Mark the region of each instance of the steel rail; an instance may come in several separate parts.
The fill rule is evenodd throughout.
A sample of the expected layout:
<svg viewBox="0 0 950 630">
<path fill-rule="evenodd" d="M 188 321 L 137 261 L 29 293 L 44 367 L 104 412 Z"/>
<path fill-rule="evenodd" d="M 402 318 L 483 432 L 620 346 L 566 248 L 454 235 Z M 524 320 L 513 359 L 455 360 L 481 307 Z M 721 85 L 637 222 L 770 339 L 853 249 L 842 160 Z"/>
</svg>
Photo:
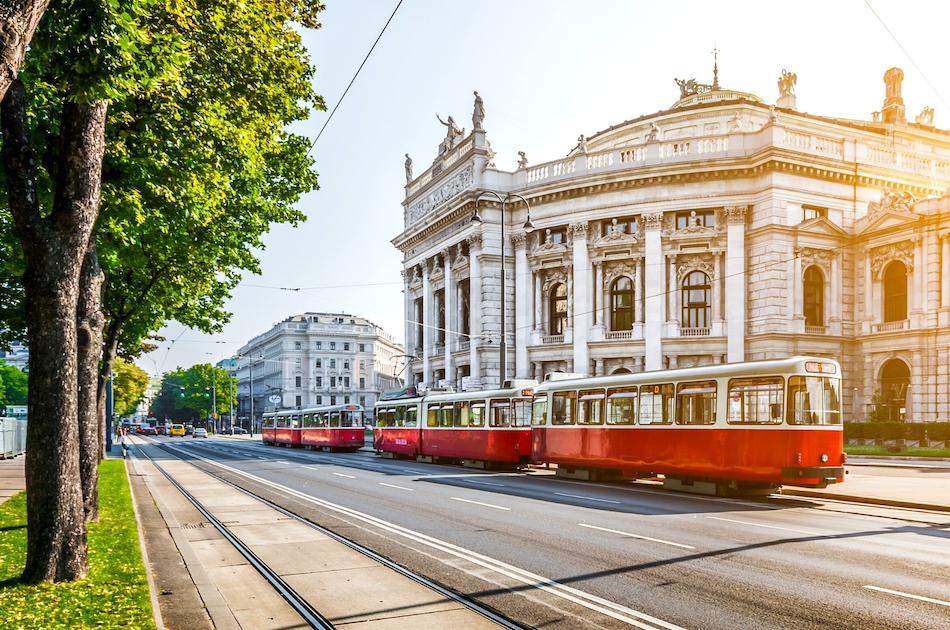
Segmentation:
<svg viewBox="0 0 950 630">
<path fill-rule="evenodd" d="M 459 593 L 448 589 L 429 579 L 402 566 L 362 545 L 344 537 L 308 519 L 297 514 L 258 494 L 239 485 L 215 472 L 201 469 L 205 473 L 293 519 L 324 534 L 342 544 L 420 584 L 490 620 L 500 626 L 512 630 L 523 630 L 527 626 L 520 625 L 494 610 Z M 168 445 L 158 442 L 151 442 L 167 452 L 180 456 Z"/>
<path fill-rule="evenodd" d="M 316 610 L 307 600 L 302 597 L 262 560 L 242 541 L 236 536 L 217 518 L 213 515 L 163 467 L 143 449 L 139 449 L 142 455 L 150 461 L 163 475 L 215 528 L 225 539 L 235 547 L 238 551 L 285 600 L 304 620 L 311 628 L 330 630 L 334 628 L 333 624 Z M 161 443 L 151 442 L 167 451 Z"/>
</svg>

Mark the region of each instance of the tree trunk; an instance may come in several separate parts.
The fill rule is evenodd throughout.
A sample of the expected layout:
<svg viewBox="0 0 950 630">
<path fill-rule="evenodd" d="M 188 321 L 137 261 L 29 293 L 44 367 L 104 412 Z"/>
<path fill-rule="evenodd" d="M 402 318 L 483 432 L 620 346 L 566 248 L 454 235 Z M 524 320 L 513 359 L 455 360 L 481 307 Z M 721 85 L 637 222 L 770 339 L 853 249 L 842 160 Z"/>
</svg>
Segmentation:
<svg viewBox="0 0 950 630">
<path fill-rule="evenodd" d="M 87 549 L 79 461 L 77 350 L 77 307 L 81 267 L 98 213 L 107 104 L 103 100 L 85 104 L 67 102 L 63 107 L 60 136 L 61 150 L 53 206 L 46 216 L 40 210 L 36 188 L 35 159 L 30 145 L 26 114 L 26 96 L 21 81 L 13 80 L 0 107 L 0 125 L 3 135 L 2 155 L 8 189 L 8 204 L 24 254 L 25 268 L 23 281 L 31 358 L 28 401 L 30 410 L 25 467 L 27 494 L 27 557 L 22 579 L 27 583 L 81 579 L 87 572 Z"/>
<path fill-rule="evenodd" d="M 0 0 L 0 50 L 0 100 L 2 100 L 11 84 L 18 76 L 27 49 L 39 22 L 49 3 L 49 0 Z"/>
<path fill-rule="evenodd" d="M 94 235 L 93 234 L 82 267 L 77 311 L 78 381 L 78 407 L 80 454 L 80 470 L 85 518 L 86 522 L 98 520 L 98 467 L 101 452 L 100 425 L 100 413 L 98 395 L 99 358 L 102 351 L 102 334 L 104 322 L 102 311 L 102 287 L 104 274 L 99 266 Z"/>
</svg>

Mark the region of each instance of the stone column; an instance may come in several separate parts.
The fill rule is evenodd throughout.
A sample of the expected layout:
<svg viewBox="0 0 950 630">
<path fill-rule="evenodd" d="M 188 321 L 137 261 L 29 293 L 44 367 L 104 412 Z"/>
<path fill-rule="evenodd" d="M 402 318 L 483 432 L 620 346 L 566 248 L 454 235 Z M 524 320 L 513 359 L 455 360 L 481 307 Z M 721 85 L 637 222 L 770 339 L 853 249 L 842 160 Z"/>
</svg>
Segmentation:
<svg viewBox="0 0 950 630">
<path fill-rule="evenodd" d="M 530 272 L 528 266 L 526 243 L 527 237 L 526 233 L 519 233 L 512 236 L 512 241 L 515 252 L 515 313 L 514 324 L 515 362 L 515 378 L 529 378 L 528 353 L 527 349 L 531 328 L 529 323 L 531 315 L 531 298 L 532 292 Z"/>
<path fill-rule="evenodd" d="M 926 292 L 926 277 L 927 273 L 925 255 L 925 242 L 923 238 L 919 237 L 915 239 L 914 248 L 914 260 L 912 296 L 912 308 L 909 304 L 910 309 L 916 316 L 910 316 L 912 326 L 920 324 L 916 321 L 920 318 L 927 307 Z"/>
<path fill-rule="evenodd" d="M 432 347 L 432 316 L 434 297 L 432 291 L 430 280 L 429 261 L 425 260 L 422 266 L 423 314 L 423 381 L 430 387 L 434 385 L 432 382 L 431 361 Z"/>
<path fill-rule="evenodd" d="M 677 257 L 674 253 L 668 257 L 669 263 L 669 275 L 667 301 L 669 310 L 667 319 L 669 323 L 668 335 L 672 336 L 679 336 L 680 320 L 680 311 L 681 290 L 678 282 L 677 265 Z"/>
<path fill-rule="evenodd" d="M 712 285 L 712 307 L 711 311 L 712 323 L 711 335 L 718 336 L 722 334 L 721 303 L 721 289 L 722 275 L 721 271 L 720 252 L 716 251 L 713 254 L 713 277 L 711 281 Z"/>
<path fill-rule="evenodd" d="M 414 342 L 414 335 L 412 334 L 415 329 L 413 313 L 413 300 L 410 287 L 411 273 L 411 269 L 404 269 L 401 273 L 403 278 L 404 286 L 404 312 L 405 324 L 404 328 L 405 332 L 405 351 L 407 355 L 413 356 Z M 411 376 L 411 371 L 407 376 Z"/>
<path fill-rule="evenodd" d="M 661 239 L 662 212 L 643 215 L 645 238 L 645 315 L 644 319 L 645 357 L 645 370 L 650 371 L 663 369 L 662 340 L 662 330 L 664 318 L 663 307 L 665 300 L 664 264 Z"/>
<path fill-rule="evenodd" d="M 950 234 L 947 234 L 942 237 L 941 242 L 940 274 L 941 282 L 941 294 L 940 303 L 941 311 L 938 316 L 939 326 L 950 326 Z"/>
<path fill-rule="evenodd" d="M 634 288 L 634 301 L 635 307 L 634 312 L 635 322 L 642 324 L 644 320 L 643 307 L 643 275 L 642 271 L 643 261 L 642 257 L 634 260 L 634 276 L 633 280 Z"/>
<path fill-rule="evenodd" d="M 725 207 L 727 223 L 726 286 L 727 351 L 729 363 L 745 360 L 745 325 L 746 291 L 745 262 L 745 245 L 744 241 L 747 206 Z"/>
<path fill-rule="evenodd" d="M 541 332 L 544 324 L 543 315 L 543 306 L 544 302 L 542 292 L 542 279 L 540 271 L 533 272 L 534 284 L 534 302 L 533 327 L 535 332 Z"/>
<path fill-rule="evenodd" d="M 840 255 L 836 253 L 832 253 L 831 264 L 831 277 L 830 281 L 831 289 L 831 295 L 830 316 L 829 320 L 831 333 L 837 335 L 841 335 L 841 313 L 843 297 L 842 290 L 842 282 L 840 266 Z"/>
<path fill-rule="evenodd" d="M 573 306 L 573 355 L 575 369 L 586 376 L 590 372 L 588 339 L 590 330 L 591 310 L 589 286 L 590 280 L 590 265 L 587 244 L 587 236 L 588 226 L 586 222 L 570 225 L 573 241 Z"/>
<path fill-rule="evenodd" d="M 871 327 L 874 321 L 874 310 L 873 287 L 871 252 L 868 247 L 865 251 L 864 295 L 864 320 L 863 333 L 868 335 L 871 331 Z"/>
<path fill-rule="evenodd" d="M 480 384 L 483 378 L 480 361 L 479 350 L 482 328 L 482 292 L 480 262 L 479 258 L 482 250 L 482 235 L 478 233 L 468 236 L 469 249 L 470 279 L 469 285 L 471 293 L 469 298 L 470 314 L 470 377 Z"/>
<path fill-rule="evenodd" d="M 593 307 L 594 313 L 594 325 L 603 327 L 605 324 L 605 320 L 603 276 L 603 262 L 594 262 L 595 274 L 594 286 L 595 292 L 595 303 Z"/>
<path fill-rule="evenodd" d="M 455 311 L 457 286 L 452 267 L 454 260 L 452 248 L 447 248 L 443 254 L 444 268 L 444 286 L 445 332 L 444 356 L 445 376 L 447 380 L 455 381 L 453 358 L 452 353 L 458 340 Z"/>
<path fill-rule="evenodd" d="M 799 247 L 794 248 L 795 257 L 793 260 L 793 285 L 792 283 L 794 312 L 793 315 L 793 332 L 804 333 L 803 296 L 803 274 L 802 263 L 803 249 Z"/>
</svg>

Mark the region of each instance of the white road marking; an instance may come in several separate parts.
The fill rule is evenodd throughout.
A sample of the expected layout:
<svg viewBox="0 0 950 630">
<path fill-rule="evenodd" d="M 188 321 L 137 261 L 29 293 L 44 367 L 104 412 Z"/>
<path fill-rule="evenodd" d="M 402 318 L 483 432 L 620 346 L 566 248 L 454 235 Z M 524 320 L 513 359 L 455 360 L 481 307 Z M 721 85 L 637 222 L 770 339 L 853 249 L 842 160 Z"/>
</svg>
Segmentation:
<svg viewBox="0 0 950 630">
<path fill-rule="evenodd" d="M 506 487 L 505 484 L 495 483 L 477 480 L 471 479 L 466 479 L 462 480 L 465 481 L 476 484 L 489 486 L 500 487 Z"/>
<path fill-rule="evenodd" d="M 289 462 L 285 460 L 274 460 L 274 463 L 288 464 Z"/>
<path fill-rule="evenodd" d="M 695 547 L 688 545 L 673 542 L 621 531 L 582 523 L 579 523 L 579 526 L 591 529 L 617 534 L 626 537 L 630 537 L 650 541 L 673 546 L 686 549 L 695 549 Z"/>
<path fill-rule="evenodd" d="M 528 587 L 537 589 L 605 615 L 622 622 L 646 630 L 653 630 L 658 627 L 674 630 L 685 630 L 679 626 L 617 603 L 563 584 L 545 577 L 428 535 L 395 524 L 354 509 L 330 502 L 222 463 L 199 456 L 192 456 L 203 462 L 307 502 L 338 513 L 390 533 L 416 542 L 515 580 Z"/>
<path fill-rule="evenodd" d="M 406 491 L 414 491 L 414 489 L 391 484 L 383 482 L 379 482 L 379 485 Z"/>
<path fill-rule="evenodd" d="M 607 503 L 616 504 L 620 504 L 620 501 L 605 499 L 583 495 L 555 492 L 555 495 L 574 498 Z"/>
<path fill-rule="evenodd" d="M 320 469 L 314 466 L 305 465 L 301 467 L 316 471 L 320 471 Z"/>
<path fill-rule="evenodd" d="M 705 518 L 722 521 L 746 525 L 766 528 L 786 531 L 808 535 L 815 536 L 823 536 L 827 535 L 810 531 L 784 527 L 765 524 L 719 517 L 708 516 Z"/>
<path fill-rule="evenodd" d="M 495 509 L 507 511 L 511 511 L 511 508 L 481 502 L 462 498 L 455 497 L 451 497 L 452 500 L 478 505 Z"/>
<path fill-rule="evenodd" d="M 864 585 L 863 588 L 890 594 L 918 600 L 945 606 L 950 607 L 950 601 L 945 601 L 918 595 L 903 592 L 870 585 Z"/>
<path fill-rule="evenodd" d="M 341 473 L 333 472 L 332 474 L 336 476 L 354 479 L 357 477 L 350 475 Z"/>
</svg>

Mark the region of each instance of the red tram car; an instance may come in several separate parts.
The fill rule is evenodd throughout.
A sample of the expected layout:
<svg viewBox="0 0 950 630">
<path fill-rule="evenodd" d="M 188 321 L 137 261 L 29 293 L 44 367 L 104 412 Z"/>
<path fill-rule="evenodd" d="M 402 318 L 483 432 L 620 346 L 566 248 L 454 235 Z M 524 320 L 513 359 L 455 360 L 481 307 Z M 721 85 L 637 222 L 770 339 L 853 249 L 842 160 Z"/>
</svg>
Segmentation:
<svg viewBox="0 0 950 630">
<path fill-rule="evenodd" d="M 319 407 L 300 410 L 293 410 L 265 413 L 263 417 L 262 440 L 265 444 L 277 444 L 295 447 L 303 446 L 336 450 L 357 450 L 364 445 L 364 436 L 363 421 L 364 411 L 362 406 L 346 404 Z"/>
<path fill-rule="evenodd" d="M 532 460 L 557 464 L 559 473 L 586 478 L 601 476 L 639 477 L 663 474 L 669 488 L 729 493 L 738 490 L 772 489 L 781 485 L 820 487 L 845 480 L 839 363 L 825 358 L 796 357 L 788 359 L 728 364 L 591 378 L 571 378 L 547 381 L 536 388 L 532 416 Z"/>
<path fill-rule="evenodd" d="M 461 460 L 463 464 L 474 466 L 517 465 L 528 463 L 530 458 L 531 438 L 530 416 L 534 381 L 527 381 L 505 389 L 456 393 L 435 393 L 422 397 L 383 401 L 376 404 L 377 425 L 374 431 L 374 445 L 378 452 L 417 458 L 422 461 L 441 459 Z"/>
</svg>

